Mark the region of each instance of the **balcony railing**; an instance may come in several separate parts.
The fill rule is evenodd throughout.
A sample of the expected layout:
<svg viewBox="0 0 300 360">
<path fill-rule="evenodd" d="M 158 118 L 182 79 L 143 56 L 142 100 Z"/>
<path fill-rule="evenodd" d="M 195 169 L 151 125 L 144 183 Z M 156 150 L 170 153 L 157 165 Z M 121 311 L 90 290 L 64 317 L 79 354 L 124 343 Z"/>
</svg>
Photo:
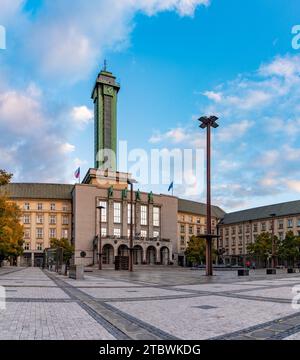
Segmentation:
<svg viewBox="0 0 300 360">
<path fill-rule="evenodd" d="M 134 236 L 133 239 L 135 241 L 147 241 L 166 242 L 170 242 L 171 240 L 166 238 L 154 237 L 151 238 L 149 237 Z M 123 236 L 107 235 L 103 236 L 102 234 L 102 240 L 106 240 L 104 239 L 111 240 L 130 240 L 130 236 Z"/>
</svg>

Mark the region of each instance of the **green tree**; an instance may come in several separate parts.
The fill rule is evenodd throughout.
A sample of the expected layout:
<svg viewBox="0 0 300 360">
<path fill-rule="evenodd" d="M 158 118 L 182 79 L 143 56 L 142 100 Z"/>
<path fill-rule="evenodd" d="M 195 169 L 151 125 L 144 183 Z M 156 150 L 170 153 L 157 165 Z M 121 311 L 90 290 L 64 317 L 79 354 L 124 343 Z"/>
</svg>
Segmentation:
<svg viewBox="0 0 300 360">
<path fill-rule="evenodd" d="M 247 247 L 248 252 L 250 255 L 258 257 L 264 260 L 267 266 L 267 261 L 271 258 L 272 254 L 272 238 L 271 234 L 267 232 L 264 232 L 257 236 L 257 237 L 254 243 L 249 244 Z M 275 235 L 274 240 L 276 248 L 278 248 L 278 239 Z"/>
<path fill-rule="evenodd" d="M 295 263 L 299 258 L 300 256 L 300 237 L 294 235 L 293 231 L 288 231 L 286 234 L 285 239 L 280 242 L 279 247 L 278 254 L 281 259 L 285 260 L 288 264 L 292 264 L 293 267 Z"/>
<path fill-rule="evenodd" d="M 12 202 L 3 191 L 0 191 L 0 267 L 3 260 L 9 258 L 15 261 L 17 257 L 23 253 L 23 227 L 20 223 L 21 212 L 19 208 L 16 203 Z M 12 175 L 3 170 L 0 170 L 0 186 L 8 184 L 11 179 Z"/>
<path fill-rule="evenodd" d="M 70 244 L 69 240 L 65 238 L 58 239 L 54 238 L 50 240 L 50 247 L 53 248 L 57 249 L 58 248 L 62 248 L 63 250 L 63 259 L 64 263 L 68 263 L 72 257 L 74 252 L 74 246 Z"/>
<path fill-rule="evenodd" d="M 186 250 L 185 253 L 188 262 L 192 263 L 193 265 L 202 264 L 206 262 L 206 239 L 199 237 L 195 236 L 191 236 Z M 214 247 L 212 250 L 212 255 L 216 262 L 217 256 L 219 256 L 220 255 Z"/>
<path fill-rule="evenodd" d="M 194 265 L 201 264 L 205 262 L 206 246 L 206 241 L 204 238 L 200 238 L 196 236 L 191 236 L 186 250 L 185 253 L 188 262 L 192 263 Z"/>
</svg>

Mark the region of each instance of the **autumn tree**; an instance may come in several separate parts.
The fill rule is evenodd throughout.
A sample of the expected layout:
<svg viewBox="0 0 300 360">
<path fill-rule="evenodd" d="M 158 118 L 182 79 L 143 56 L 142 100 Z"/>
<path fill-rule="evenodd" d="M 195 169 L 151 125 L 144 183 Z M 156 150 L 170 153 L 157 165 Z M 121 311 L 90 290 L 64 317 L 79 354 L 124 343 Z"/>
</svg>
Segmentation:
<svg viewBox="0 0 300 360">
<path fill-rule="evenodd" d="M 3 191 L 1 191 L 1 186 L 6 185 L 11 181 L 12 175 L 3 170 L 0 169 L 0 267 L 3 260 L 8 258 L 15 259 L 23 253 L 23 227 L 19 222 L 21 215 L 20 210 L 16 203 L 9 200 L 8 195 Z"/>
</svg>

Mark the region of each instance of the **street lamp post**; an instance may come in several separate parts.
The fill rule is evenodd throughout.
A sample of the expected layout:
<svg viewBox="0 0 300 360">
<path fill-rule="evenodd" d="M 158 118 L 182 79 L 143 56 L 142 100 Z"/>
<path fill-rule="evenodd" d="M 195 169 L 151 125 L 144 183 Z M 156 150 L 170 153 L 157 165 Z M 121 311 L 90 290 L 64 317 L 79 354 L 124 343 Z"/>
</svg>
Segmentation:
<svg viewBox="0 0 300 360">
<path fill-rule="evenodd" d="M 200 128 L 207 129 L 207 149 L 206 153 L 207 161 L 206 177 L 207 187 L 207 209 L 206 213 L 207 217 L 207 224 L 206 245 L 206 276 L 213 276 L 212 255 L 212 239 L 217 236 L 213 236 L 211 226 L 211 127 L 216 128 L 219 126 L 216 122 L 219 119 L 215 116 L 208 117 L 204 116 L 199 118 L 200 123 Z"/>
<path fill-rule="evenodd" d="M 270 215 L 272 219 L 272 268 L 275 269 L 277 265 L 276 253 L 275 236 L 275 218 L 276 214 L 274 213 L 270 214 Z"/>
<path fill-rule="evenodd" d="M 100 205 L 96 208 L 99 209 L 99 214 L 100 218 L 99 223 L 99 228 L 98 245 L 98 269 L 101 270 L 102 270 L 102 211 L 104 208 L 104 207 Z"/>
</svg>

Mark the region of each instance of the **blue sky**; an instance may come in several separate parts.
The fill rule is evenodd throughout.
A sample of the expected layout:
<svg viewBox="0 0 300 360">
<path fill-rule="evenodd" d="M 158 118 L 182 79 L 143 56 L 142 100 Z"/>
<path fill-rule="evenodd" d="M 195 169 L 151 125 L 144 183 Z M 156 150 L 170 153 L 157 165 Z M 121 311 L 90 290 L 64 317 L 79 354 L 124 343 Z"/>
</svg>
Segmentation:
<svg viewBox="0 0 300 360">
<path fill-rule="evenodd" d="M 5 168 L 15 173 L 15 181 L 74 182 L 73 171 L 80 165 L 83 173 L 93 165 L 93 132 L 91 92 L 95 79 L 106 57 L 108 66 L 121 83 L 118 108 L 118 129 L 119 139 L 128 141 L 129 148 L 182 148 L 204 146 L 204 135 L 197 126 L 196 116 L 215 112 L 220 118 L 220 126 L 213 136 L 214 202 L 230 210 L 296 199 L 300 197 L 300 146 L 298 141 L 300 120 L 300 51 L 292 48 L 292 27 L 300 22 L 298 0 L 155 0 L 94 0 L 90 1 L 74 0 L 70 9 L 69 0 L 0 0 L 0 24 L 7 28 L 7 49 L 0 52 L 0 168 Z M 182 186 L 176 186 L 175 195 L 203 200 L 204 196 Z M 166 186 L 153 187 L 154 191 L 167 192 Z M 146 191 L 152 186 L 143 186 Z"/>
</svg>

